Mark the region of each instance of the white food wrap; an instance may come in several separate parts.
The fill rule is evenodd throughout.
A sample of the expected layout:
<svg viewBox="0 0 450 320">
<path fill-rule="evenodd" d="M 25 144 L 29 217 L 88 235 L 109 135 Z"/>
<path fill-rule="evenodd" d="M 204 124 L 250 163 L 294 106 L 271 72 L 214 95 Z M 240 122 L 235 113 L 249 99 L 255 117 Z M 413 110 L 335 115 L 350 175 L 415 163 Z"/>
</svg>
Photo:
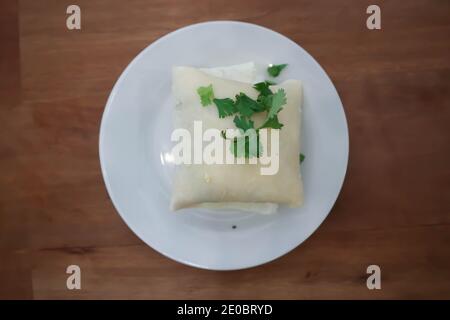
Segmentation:
<svg viewBox="0 0 450 320">
<path fill-rule="evenodd" d="M 284 204 L 290 206 L 300 206 L 303 202 L 303 189 L 299 166 L 300 138 L 300 110 L 302 98 L 301 83 L 296 80 L 289 80 L 277 86 L 270 86 L 273 91 L 282 88 L 286 91 L 287 103 L 278 115 L 279 121 L 285 125 L 279 132 L 280 142 L 279 171 L 274 175 L 261 175 L 260 164 L 209 165 L 205 164 L 179 165 L 176 171 L 174 179 L 171 203 L 171 209 L 176 210 L 184 208 L 197 207 L 212 209 L 248 211 L 269 214 L 277 211 L 278 204 Z M 193 134 L 193 123 L 197 120 L 202 121 L 204 131 L 209 128 L 223 129 L 234 128 L 233 117 L 219 118 L 215 104 L 205 107 L 201 105 L 197 91 L 198 87 L 213 84 L 215 98 L 233 98 L 238 92 L 243 92 L 255 100 L 259 92 L 252 88 L 252 83 L 255 78 L 255 63 L 247 63 L 235 66 L 207 69 L 199 69 L 187 67 L 173 67 L 173 94 L 177 103 L 174 115 L 175 128 L 185 128 Z M 264 114 L 256 114 L 252 117 L 256 125 L 260 125 L 264 120 Z"/>
</svg>

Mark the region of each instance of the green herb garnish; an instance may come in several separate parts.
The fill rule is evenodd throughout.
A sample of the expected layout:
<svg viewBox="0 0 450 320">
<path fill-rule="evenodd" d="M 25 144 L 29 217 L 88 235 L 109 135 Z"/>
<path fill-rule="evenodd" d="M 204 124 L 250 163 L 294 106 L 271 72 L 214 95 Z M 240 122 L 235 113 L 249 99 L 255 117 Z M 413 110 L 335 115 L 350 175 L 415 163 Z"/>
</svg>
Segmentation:
<svg viewBox="0 0 450 320">
<path fill-rule="evenodd" d="M 223 118 L 227 116 L 233 115 L 237 110 L 234 102 L 231 98 L 219 99 L 216 98 L 212 100 L 217 107 L 219 115 L 219 118 Z"/>
<path fill-rule="evenodd" d="M 273 116 L 272 118 L 267 119 L 259 129 L 266 128 L 281 129 L 283 126 L 284 125 L 280 123 L 277 116 Z"/>
<path fill-rule="evenodd" d="M 270 106 L 271 108 L 273 94 L 266 96 L 265 96 L 261 94 L 258 97 L 257 102 L 261 104 L 267 111 L 270 110 Z"/>
<path fill-rule="evenodd" d="M 236 103 L 235 105 L 238 112 L 242 115 L 247 117 L 251 117 L 253 113 L 258 112 L 264 111 L 265 109 L 263 105 L 262 105 L 245 94 L 241 92 L 239 95 L 236 95 Z"/>
<path fill-rule="evenodd" d="M 242 92 L 235 96 L 235 101 L 230 98 L 219 99 L 214 97 L 212 85 L 205 87 L 199 87 L 197 91 L 200 97 L 201 103 L 204 106 L 210 105 L 213 101 L 218 110 L 219 118 L 222 118 L 236 114 L 233 120 L 237 128 L 241 129 L 241 136 L 233 138 L 231 146 L 231 151 L 235 157 L 240 157 L 244 156 L 247 158 L 260 156 L 262 152 L 262 147 L 259 136 L 259 129 L 266 128 L 280 129 L 284 126 L 279 121 L 277 116 L 287 102 L 285 91 L 279 88 L 274 94 L 269 87 L 275 83 L 268 81 L 263 82 L 257 83 L 252 87 L 260 93 L 256 101 Z M 254 129 L 254 121 L 250 120 L 252 115 L 261 112 L 267 112 L 267 116 L 263 125 L 258 128 Z M 221 130 L 221 134 L 222 138 L 227 139 L 225 130 Z M 285 67 L 285 64 L 280 70 Z"/>
<path fill-rule="evenodd" d="M 263 81 L 265 82 L 261 82 L 254 84 L 253 88 L 260 92 L 260 96 L 268 96 L 272 94 L 273 94 L 269 87 L 269 86 L 274 84 L 268 81 Z"/>
<path fill-rule="evenodd" d="M 268 114 L 268 119 L 272 118 L 279 113 L 282 110 L 283 104 L 284 106 L 287 102 L 285 91 L 283 89 L 279 89 L 271 98 L 270 104 L 270 108 Z"/>
<path fill-rule="evenodd" d="M 197 92 L 200 97 L 201 102 L 202 106 L 206 106 L 211 104 L 213 99 L 214 99 L 214 94 L 212 84 L 208 85 L 210 86 L 203 87 L 199 87 L 197 90 Z"/>
<path fill-rule="evenodd" d="M 254 129 L 254 122 L 248 118 L 244 116 L 235 116 L 234 121 L 235 124 L 237 128 L 242 129 L 244 132 L 250 129 Z"/>
<path fill-rule="evenodd" d="M 299 160 L 301 164 L 304 160 L 305 158 L 305 155 L 301 153 L 299 155 Z"/>
<path fill-rule="evenodd" d="M 277 77 L 281 72 L 287 65 L 288 64 L 280 64 L 278 65 L 272 65 L 267 68 L 267 72 L 268 72 L 270 76 L 275 77 Z"/>
<path fill-rule="evenodd" d="M 287 102 L 285 91 L 283 89 L 279 89 L 275 94 L 268 96 L 262 97 L 263 103 L 267 106 L 268 110 L 268 114 L 266 119 L 262 126 L 258 129 L 266 128 L 281 129 L 283 125 L 279 121 L 277 115 L 282 109 L 282 108 Z"/>
</svg>

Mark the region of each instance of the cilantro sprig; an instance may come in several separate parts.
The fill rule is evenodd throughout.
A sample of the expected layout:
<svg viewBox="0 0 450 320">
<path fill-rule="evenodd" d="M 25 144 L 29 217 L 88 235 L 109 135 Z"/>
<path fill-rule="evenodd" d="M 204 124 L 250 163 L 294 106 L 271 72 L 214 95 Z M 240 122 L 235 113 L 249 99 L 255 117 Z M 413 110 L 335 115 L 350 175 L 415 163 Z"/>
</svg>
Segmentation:
<svg viewBox="0 0 450 320">
<path fill-rule="evenodd" d="M 236 108 L 235 103 L 231 98 L 219 99 L 216 98 L 212 100 L 217 107 L 219 115 L 219 118 L 222 118 L 233 115 L 235 112 L 236 114 Z"/>
<path fill-rule="evenodd" d="M 215 98 L 212 85 L 197 88 L 202 106 L 206 106 L 214 103 L 218 109 L 219 118 L 235 115 L 233 121 L 237 128 L 241 129 L 242 135 L 238 137 L 234 137 L 231 146 L 231 152 L 237 157 L 245 156 L 247 158 L 261 156 L 262 148 L 259 138 L 259 130 L 263 128 L 281 129 L 284 125 L 279 122 L 278 114 L 287 102 L 286 94 L 284 89 L 279 89 L 274 93 L 269 87 L 273 82 L 267 81 L 257 83 L 252 87 L 259 92 L 258 98 L 255 100 L 241 92 L 235 96 L 235 100 L 228 98 L 221 99 Z M 251 119 L 252 115 L 261 112 L 267 112 L 266 119 L 260 127 L 255 128 L 254 123 Z M 223 130 L 221 134 L 224 139 L 228 138 Z"/>
<path fill-rule="evenodd" d="M 261 104 L 249 97 L 245 94 L 241 92 L 239 95 L 236 95 L 236 107 L 238 112 L 242 115 L 247 117 L 251 117 L 254 113 L 265 111 L 265 107 Z"/>
<path fill-rule="evenodd" d="M 278 65 L 270 65 L 267 69 L 268 74 L 273 77 L 277 77 L 286 66 L 287 68 L 287 64 L 280 64 Z"/>
<path fill-rule="evenodd" d="M 213 99 L 214 99 L 214 94 L 212 84 L 208 85 L 210 86 L 203 87 L 199 87 L 197 90 L 197 92 L 200 97 L 201 102 L 202 106 L 207 106 L 211 104 Z"/>
<path fill-rule="evenodd" d="M 269 81 L 263 81 L 265 82 L 260 82 L 253 85 L 253 88 L 257 90 L 260 94 L 258 97 L 258 98 L 262 96 L 268 96 L 272 94 L 273 94 L 269 87 L 269 86 L 274 84 L 273 82 Z"/>
<path fill-rule="evenodd" d="M 269 119 L 266 119 L 266 120 L 263 124 L 259 129 L 266 128 L 281 129 L 284 125 L 281 123 L 279 121 L 277 116 L 275 116 Z"/>
<path fill-rule="evenodd" d="M 232 121 L 235 123 L 236 127 L 243 130 L 244 132 L 250 129 L 254 129 L 254 122 L 248 118 L 242 115 L 240 116 L 235 116 L 234 120 Z"/>
<path fill-rule="evenodd" d="M 267 118 L 271 119 L 275 116 L 281 111 L 283 106 L 287 103 L 286 95 L 284 89 L 279 89 L 276 93 L 271 96 L 270 107 Z"/>
<path fill-rule="evenodd" d="M 299 155 L 299 160 L 301 164 L 305 159 L 305 155 L 301 153 Z"/>
</svg>

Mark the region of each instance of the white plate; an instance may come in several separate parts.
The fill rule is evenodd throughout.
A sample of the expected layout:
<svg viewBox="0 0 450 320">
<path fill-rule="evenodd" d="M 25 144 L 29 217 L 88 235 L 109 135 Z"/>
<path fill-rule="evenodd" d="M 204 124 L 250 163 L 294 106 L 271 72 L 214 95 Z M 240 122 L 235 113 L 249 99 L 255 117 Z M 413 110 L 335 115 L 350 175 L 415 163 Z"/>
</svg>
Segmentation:
<svg viewBox="0 0 450 320">
<path fill-rule="evenodd" d="M 259 265 L 275 259 L 292 250 L 310 236 L 328 215 L 340 191 L 346 171 L 348 158 L 348 133 L 346 120 L 342 104 L 332 83 L 320 65 L 301 47 L 281 34 L 259 26 L 242 22 L 219 21 L 196 24 L 180 29 L 157 40 L 140 53 L 127 67 L 115 85 L 107 102 L 101 125 L 99 146 L 101 167 L 107 189 L 116 209 L 127 224 L 145 243 L 166 256 L 185 264 L 206 269 L 223 270 L 241 269 Z M 268 216 L 241 212 L 210 212 L 204 209 L 192 209 L 174 213 L 169 210 L 171 168 L 161 162 L 161 154 L 171 150 L 170 135 L 172 129 L 171 66 L 176 65 L 211 67 L 237 64 L 252 61 L 264 66 L 270 63 L 286 63 L 290 64 L 276 81 L 292 78 L 301 80 L 304 85 L 304 100 L 302 138 L 302 152 L 307 156 L 301 167 L 305 192 L 305 205 L 299 209 L 280 208 L 278 214 Z"/>
</svg>

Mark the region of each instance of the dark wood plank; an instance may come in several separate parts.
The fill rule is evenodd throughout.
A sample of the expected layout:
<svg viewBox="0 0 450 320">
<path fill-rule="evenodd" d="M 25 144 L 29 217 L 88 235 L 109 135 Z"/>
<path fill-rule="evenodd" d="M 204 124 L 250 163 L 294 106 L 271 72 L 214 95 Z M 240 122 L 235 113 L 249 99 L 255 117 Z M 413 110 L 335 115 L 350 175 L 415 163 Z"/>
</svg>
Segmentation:
<svg viewBox="0 0 450 320">
<path fill-rule="evenodd" d="M 20 181 L 22 177 L 20 173 L 22 155 L 20 151 L 19 141 L 16 137 L 26 121 L 26 115 L 22 119 L 23 114 L 19 108 L 20 98 L 20 67 L 19 44 L 19 12 L 18 1 L 0 1 L 0 41 L 1 45 L 0 54 L 0 122 L 0 166 L 1 170 L 0 179 L 0 299 L 15 299 L 32 298 L 31 261 L 28 249 L 28 213 L 21 204 L 19 198 L 15 197 L 15 201 L 10 198 L 13 194 L 20 193 Z"/>
<path fill-rule="evenodd" d="M 450 226 L 409 228 L 386 228 L 373 230 L 343 231 L 321 230 L 295 251 L 271 263 L 247 270 L 226 272 L 215 272 L 196 269 L 176 263 L 168 263 L 166 258 L 148 249 L 145 245 L 80 249 L 55 248 L 38 250 L 36 258 L 39 262 L 33 274 L 35 296 L 39 298 L 124 299 L 128 298 L 145 299 L 290 299 L 345 299 L 349 298 L 364 299 L 403 299 L 440 298 L 448 296 L 450 279 L 448 271 L 450 264 L 447 254 L 435 246 L 450 242 Z M 68 291 L 65 286 L 66 280 L 65 268 L 70 264 L 78 264 L 82 271 L 82 290 Z M 368 290 L 366 286 L 366 267 L 374 263 L 380 264 L 382 273 L 382 290 Z"/>
</svg>

